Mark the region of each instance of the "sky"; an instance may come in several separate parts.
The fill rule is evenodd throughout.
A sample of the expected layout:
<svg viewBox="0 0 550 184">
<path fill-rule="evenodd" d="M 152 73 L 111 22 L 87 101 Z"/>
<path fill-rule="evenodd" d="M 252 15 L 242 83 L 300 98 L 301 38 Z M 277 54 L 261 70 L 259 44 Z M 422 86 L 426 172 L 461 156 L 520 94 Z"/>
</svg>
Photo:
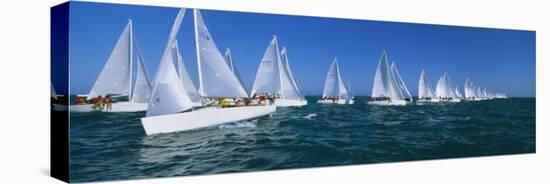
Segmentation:
<svg viewBox="0 0 550 184">
<path fill-rule="evenodd" d="M 273 35 L 277 35 L 280 47 L 287 46 L 289 62 L 300 87 L 305 95 L 318 95 L 322 93 L 328 67 L 334 57 L 338 58 L 343 78 L 350 81 L 353 93 L 358 96 L 370 96 L 375 72 L 382 50 L 386 49 L 390 61 L 395 62 L 404 81 L 413 96 L 417 96 L 419 76 L 422 70 L 426 70 L 433 87 L 444 72 L 448 73 L 453 83 L 463 90 L 465 78 L 470 78 L 474 83 L 490 91 L 503 92 L 510 96 L 535 97 L 535 31 L 526 31 L 418 24 L 296 16 L 205 10 L 201 11 L 213 39 L 223 54 L 226 48 L 231 48 L 234 63 L 240 73 L 246 89 L 250 91 L 261 59 Z M 70 89 L 72 94 L 86 94 L 91 89 L 129 18 L 133 21 L 133 33 L 139 44 L 150 76 L 154 76 L 167 40 L 173 22 L 179 8 L 72 2 L 70 12 Z M 189 73 L 196 86 L 198 82 L 192 11 L 188 9 L 177 37 L 182 54 Z"/>
</svg>

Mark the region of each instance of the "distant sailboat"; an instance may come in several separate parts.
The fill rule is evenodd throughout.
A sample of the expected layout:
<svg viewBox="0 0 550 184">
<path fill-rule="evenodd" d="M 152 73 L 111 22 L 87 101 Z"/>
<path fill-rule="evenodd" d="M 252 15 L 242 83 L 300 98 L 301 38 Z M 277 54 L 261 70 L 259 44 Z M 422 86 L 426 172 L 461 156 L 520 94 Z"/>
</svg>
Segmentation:
<svg viewBox="0 0 550 184">
<path fill-rule="evenodd" d="M 350 93 L 349 89 L 350 85 L 346 86 L 340 72 L 340 67 L 339 67 L 337 58 L 334 58 L 328 70 L 324 88 L 322 99 L 317 101 L 317 103 L 326 104 L 353 104 L 354 102 L 353 96 Z"/>
<path fill-rule="evenodd" d="M 452 84 L 450 79 L 447 73 L 445 72 L 443 76 L 439 79 L 437 84 L 435 93 L 436 95 L 440 100 L 440 101 L 451 102 L 460 102 L 460 99 L 457 98 L 455 93 L 451 86 Z"/>
<path fill-rule="evenodd" d="M 257 72 L 255 80 L 252 88 L 251 97 L 262 96 L 268 96 L 272 95 L 276 96 L 275 105 L 284 107 L 289 106 L 303 106 L 307 104 L 307 102 L 300 92 L 288 63 L 288 59 L 286 56 L 286 49 L 284 49 L 284 60 L 281 55 L 278 44 L 277 37 L 275 35 L 266 49 Z"/>
<path fill-rule="evenodd" d="M 132 32 L 132 21 L 129 20 L 118 40 L 110 56 L 91 90 L 87 96 L 88 100 L 101 96 L 104 97 L 109 96 L 116 101 L 112 104 L 112 108 L 102 107 L 97 107 L 92 104 L 84 104 L 70 105 L 69 110 L 73 112 L 107 111 L 110 112 L 126 112 L 145 111 L 147 108 L 147 102 L 150 96 L 150 92 L 152 87 L 146 70 L 141 52 Z M 133 90 L 132 88 L 133 72 L 132 67 L 134 52 L 134 46 L 137 54 L 137 61 L 136 83 Z"/>
<path fill-rule="evenodd" d="M 392 62 L 391 67 L 390 69 L 393 74 L 396 81 L 404 97 L 405 101 L 412 102 L 413 100 L 412 96 L 409 91 L 404 82 L 399 72 L 395 63 L 396 62 Z"/>
<path fill-rule="evenodd" d="M 401 88 L 398 84 L 394 76 L 395 76 L 389 66 L 388 63 L 387 55 L 384 49 L 379 61 L 375 75 L 374 80 L 372 94 L 372 100 L 367 103 L 373 105 L 406 105 L 407 101 L 405 101 L 402 92 Z"/>
<path fill-rule="evenodd" d="M 157 71 L 152 95 L 147 112 L 147 117 L 141 119 L 142 125 L 147 135 L 190 130 L 225 123 L 250 119 L 266 115 L 275 112 L 276 106 L 270 104 L 249 106 L 240 106 L 235 104 L 233 107 L 211 106 L 193 109 L 193 102 L 189 94 L 182 83 L 181 78 L 175 70 L 173 54 L 174 50 L 170 49 L 170 45 L 175 41 L 175 36 L 178 31 L 185 13 L 185 9 L 181 9 L 177 16 L 170 34 L 166 48 L 162 57 L 160 65 Z M 249 96 L 237 77 L 231 69 L 217 47 L 206 26 L 198 9 L 193 10 L 196 45 L 198 72 L 200 85 L 199 92 L 202 99 L 234 98 L 244 98 Z M 182 78 L 189 78 L 184 74 Z"/>
<path fill-rule="evenodd" d="M 439 102 L 439 100 L 435 95 L 435 93 L 428 78 L 427 73 L 423 70 L 422 70 L 419 81 L 418 98 L 419 98 L 418 102 L 422 103 L 423 102 Z"/>
</svg>

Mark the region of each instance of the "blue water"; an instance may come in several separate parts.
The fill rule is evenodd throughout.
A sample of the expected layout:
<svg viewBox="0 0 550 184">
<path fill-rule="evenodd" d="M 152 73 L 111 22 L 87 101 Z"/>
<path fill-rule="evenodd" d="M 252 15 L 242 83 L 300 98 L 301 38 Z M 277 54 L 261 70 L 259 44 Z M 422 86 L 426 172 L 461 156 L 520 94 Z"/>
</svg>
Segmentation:
<svg viewBox="0 0 550 184">
<path fill-rule="evenodd" d="M 252 120 L 225 124 L 192 131 L 150 136 L 145 135 L 139 120 L 146 113 L 71 113 L 70 136 L 70 177 L 72 182 L 128 179 L 267 170 L 373 163 L 510 154 L 535 153 L 535 98 L 516 98 L 471 102 L 423 105 L 410 105 L 399 107 L 365 105 L 368 97 L 357 97 L 355 105 L 318 105 L 314 103 L 318 97 L 308 97 L 309 105 L 303 107 L 279 108 L 275 114 Z"/>
</svg>

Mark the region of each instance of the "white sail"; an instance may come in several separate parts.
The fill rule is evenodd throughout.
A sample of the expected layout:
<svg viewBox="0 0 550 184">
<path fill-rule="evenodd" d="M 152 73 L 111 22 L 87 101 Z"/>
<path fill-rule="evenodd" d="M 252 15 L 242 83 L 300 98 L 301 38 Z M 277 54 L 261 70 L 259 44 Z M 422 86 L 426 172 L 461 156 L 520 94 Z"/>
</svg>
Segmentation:
<svg viewBox="0 0 550 184">
<path fill-rule="evenodd" d="M 405 98 L 402 89 L 398 83 L 396 77 L 395 76 L 394 70 L 389 69 L 389 71 L 388 75 L 389 75 L 388 79 L 389 85 L 388 83 L 390 95 L 391 100 L 404 100 Z"/>
<path fill-rule="evenodd" d="M 297 84 L 296 78 L 295 77 L 290 67 L 289 61 L 288 60 L 288 56 L 286 47 L 283 47 L 283 48 L 280 53 L 281 59 L 282 62 L 291 81 L 293 85 L 296 90 L 296 92 L 301 99 L 304 99 L 303 94 L 302 94 L 301 90 Z"/>
<path fill-rule="evenodd" d="M 244 82 L 243 84 L 242 79 L 238 71 L 233 62 L 233 60 L 230 49 L 228 48 L 227 47 L 225 54 L 224 53 L 224 58 L 227 64 L 230 68 L 233 73 L 237 78 L 242 86 L 244 86 Z"/>
<path fill-rule="evenodd" d="M 435 93 L 438 98 L 456 98 L 454 92 L 450 86 L 450 80 L 447 73 L 443 73 L 445 74 L 439 79 L 437 84 Z"/>
<path fill-rule="evenodd" d="M 473 98 L 473 94 L 472 94 L 470 81 L 467 77 L 465 84 L 464 85 L 464 97 L 468 99 L 469 99 Z"/>
<path fill-rule="evenodd" d="M 89 99 L 99 96 L 103 96 L 111 94 L 124 95 L 130 95 L 131 88 L 132 74 L 131 70 L 132 58 L 132 23 L 130 19 L 128 23 L 119 37 L 117 42 L 100 74 L 88 95 Z"/>
<path fill-rule="evenodd" d="M 252 89 L 252 95 L 256 94 L 269 93 L 281 93 L 281 86 L 279 68 L 280 59 L 278 50 L 277 41 L 276 37 L 274 36 L 268 47 L 267 47 L 258 69 L 254 82 Z"/>
<path fill-rule="evenodd" d="M 57 100 L 57 95 L 54 88 L 53 84 L 51 82 L 51 98 L 53 98 Z"/>
<path fill-rule="evenodd" d="M 404 97 L 405 98 L 412 99 L 412 95 L 411 95 L 402 78 L 398 71 L 397 66 L 396 68 L 395 62 L 392 62 L 391 66 L 391 70 L 393 71 L 395 79 L 396 79 L 398 85 L 401 90 Z"/>
<path fill-rule="evenodd" d="M 389 92 L 390 94 L 389 85 L 389 68 L 388 64 L 386 51 L 384 50 L 379 61 L 376 72 L 375 73 L 373 85 L 372 95 L 371 95 L 373 98 L 378 97 L 390 97 Z"/>
<path fill-rule="evenodd" d="M 190 76 L 185 66 L 183 59 L 179 50 L 179 48 L 177 40 L 174 40 L 174 42 L 172 45 L 172 56 L 174 61 L 175 67 L 181 82 L 191 100 L 196 104 L 201 103 L 201 97 L 197 89 L 192 81 Z"/>
<path fill-rule="evenodd" d="M 178 74 L 174 65 L 174 49 L 171 47 L 175 40 L 175 36 L 179 30 L 185 11 L 183 7 L 179 12 L 172 27 L 168 42 L 161 58 L 160 64 L 155 76 L 155 80 L 153 84 L 153 89 L 150 101 L 149 102 L 146 117 L 155 116 L 175 113 L 187 110 L 193 107 L 193 104 L 181 82 Z"/>
<path fill-rule="evenodd" d="M 151 91 L 153 87 L 152 86 L 148 72 L 146 68 L 142 54 L 138 44 L 137 45 L 137 41 L 134 40 L 134 47 L 136 48 L 137 54 L 137 66 L 136 79 L 133 92 L 132 95 L 131 102 L 138 103 L 148 103 L 150 98 Z"/>
<path fill-rule="evenodd" d="M 230 69 L 215 43 L 198 9 L 194 9 L 195 31 L 196 45 L 199 80 L 199 94 L 204 97 L 247 97 L 248 95 L 246 91 L 237 78 Z"/>
<path fill-rule="evenodd" d="M 347 97 L 348 95 L 348 90 L 343 81 L 340 71 L 337 58 L 334 58 L 333 62 L 331 64 L 327 73 L 324 90 L 323 93 L 323 97 L 332 96 L 343 97 Z"/>
<path fill-rule="evenodd" d="M 462 94 L 461 94 L 459 89 L 457 85 L 455 89 L 455 94 L 456 98 L 463 98 Z"/>
<path fill-rule="evenodd" d="M 348 98 L 352 98 L 353 96 L 351 88 L 351 84 L 350 81 L 347 81 L 347 88 L 346 86 L 347 91 L 347 95 L 343 97 Z"/>
<path fill-rule="evenodd" d="M 423 69 L 419 80 L 419 88 L 418 95 L 419 99 L 434 98 L 435 98 L 435 95 L 433 89 L 426 73 Z"/>
</svg>

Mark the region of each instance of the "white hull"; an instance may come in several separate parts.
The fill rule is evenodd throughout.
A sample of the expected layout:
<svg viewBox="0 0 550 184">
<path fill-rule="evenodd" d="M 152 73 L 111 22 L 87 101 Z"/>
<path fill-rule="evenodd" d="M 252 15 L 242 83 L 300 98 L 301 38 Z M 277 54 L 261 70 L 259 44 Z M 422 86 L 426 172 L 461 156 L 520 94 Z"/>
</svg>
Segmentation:
<svg viewBox="0 0 550 184">
<path fill-rule="evenodd" d="M 184 131 L 216 125 L 231 122 L 246 120 L 266 115 L 275 112 L 277 106 L 272 105 L 268 106 L 256 106 L 234 107 L 229 108 L 209 107 L 193 111 L 174 114 L 149 117 L 141 118 L 141 121 L 146 134 L 150 135 L 162 133 L 169 133 L 173 132 Z"/>
<path fill-rule="evenodd" d="M 391 102 L 388 100 L 384 100 L 386 101 L 370 101 L 366 104 L 371 105 L 406 105 L 407 103 L 407 101 L 403 100 L 392 100 Z"/>
<path fill-rule="evenodd" d="M 354 104 L 354 100 L 352 99 L 340 99 L 337 101 L 335 101 L 326 99 L 324 100 L 318 100 L 317 103 L 320 104 L 339 104 L 344 105 L 348 104 L 349 105 Z"/>
<path fill-rule="evenodd" d="M 307 105 L 307 100 L 298 100 L 280 99 L 276 99 L 275 102 L 275 106 L 280 107 L 284 107 L 299 106 L 303 106 Z"/>
<path fill-rule="evenodd" d="M 92 112 L 96 111 L 107 112 L 133 112 L 146 111 L 148 107 L 148 103 L 143 103 L 123 102 L 117 102 L 112 104 L 112 109 L 108 110 L 108 109 L 104 107 L 103 109 L 94 109 L 92 108 L 93 104 L 77 105 L 70 105 L 69 107 L 69 111 L 72 112 Z"/>
<path fill-rule="evenodd" d="M 456 103 L 461 102 L 461 99 L 456 99 L 444 100 L 442 99 L 439 101 L 444 102 L 449 102 Z"/>
<path fill-rule="evenodd" d="M 441 101 L 438 99 L 433 99 L 429 100 L 425 99 L 424 99 L 417 100 L 417 103 L 437 103 Z"/>
</svg>

